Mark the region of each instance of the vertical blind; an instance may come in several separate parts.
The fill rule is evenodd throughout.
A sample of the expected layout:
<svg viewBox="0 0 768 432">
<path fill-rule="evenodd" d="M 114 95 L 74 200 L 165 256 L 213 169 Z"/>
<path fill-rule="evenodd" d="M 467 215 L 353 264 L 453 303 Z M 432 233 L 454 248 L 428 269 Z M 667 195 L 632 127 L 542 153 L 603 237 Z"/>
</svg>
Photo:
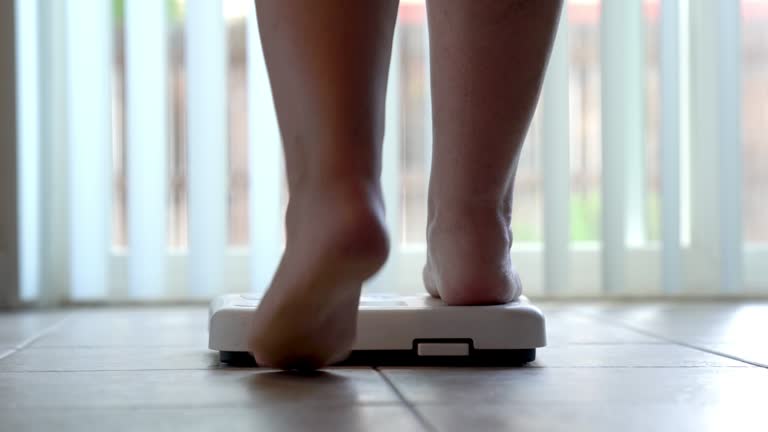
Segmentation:
<svg viewBox="0 0 768 432">
<path fill-rule="evenodd" d="M 123 2 L 104 0 L 16 0 L 20 150 L 19 155 L 22 299 L 44 303 L 97 300 L 208 298 L 220 293 L 264 290 L 280 257 L 283 238 L 282 216 L 286 197 L 280 140 L 251 0 L 134 0 Z M 537 211 L 516 213 L 515 222 L 541 228 L 527 240 L 524 227 L 511 252 L 528 294 L 542 296 L 768 295 L 768 240 L 745 238 L 742 23 L 747 12 L 768 18 L 766 3 L 759 0 L 572 0 L 563 11 L 539 106 L 520 163 L 533 168 L 529 187 L 523 175 L 514 211 L 527 201 L 526 186 L 539 201 Z M 388 84 L 382 178 L 393 250 L 385 268 L 366 285 L 369 290 L 409 293 L 422 292 L 420 273 L 426 246 L 420 237 L 431 150 L 428 50 L 422 2 L 402 0 Z M 574 207 L 578 187 L 572 174 L 575 164 L 599 160 L 596 206 Z M 248 223 L 242 242 L 232 242 L 234 201 L 243 203 Z M 230 65 L 235 43 L 244 43 L 243 90 L 235 85 Z M 595 211 L 595 238 L 577 239 L 581 211 Z M 237 118 L 245 122 L 245 155 L 232 151 Z M 595 70 L 578 69 L 574 59 L 592 50 L 598 55 Z M 233 190 L 233 175 L 240 163 L 246 167 L 243 196 Z M 243 16 L 244 34 L 235 41 L 229 24 L 233 16 Z M 585 49 L 585 34 L 579 22 L 592 22 L 597 40 Z M 659 231 L 653 237 L 648 205 L 655 205 Z M 658 52 L 650 82 L 647 60 L 651 48 Z M 649 190 L 657 180 L 658 196 L 650 201 Z M 597 99 L 583 89 L 592 81 Z M 653 31 L 645 24 L 648 16 L 654 17 Z M 174 16 L 184 32 L 175 32 Z M 414 51 L 422 61 L 414 68 Z M 413 83 L 422 90 L 414 96 Z"/>
</svg>

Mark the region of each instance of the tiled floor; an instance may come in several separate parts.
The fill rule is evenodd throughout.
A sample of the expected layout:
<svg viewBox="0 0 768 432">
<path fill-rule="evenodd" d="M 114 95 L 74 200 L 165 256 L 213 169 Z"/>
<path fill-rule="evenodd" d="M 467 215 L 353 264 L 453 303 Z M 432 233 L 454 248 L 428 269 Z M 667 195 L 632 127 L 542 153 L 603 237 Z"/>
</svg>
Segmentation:
<svg viewBox="0 0 768 432">
<path fill-rule="evenodd" d="M 123 430 L 329 431 L 498 431 L 502 430 L 629 431 L 768 431 L 768 336 L 768 304 L 702 303 L 611 304 L 603 303 L 540 303 L 548 318 L 549 347 L 539 351 L 539 360 L 524 368 L 463 369 L 459 368 L 333 368 L 309 377 L 267 370 L 223 368 L 207 349 L 206 310 L 202 308 L 96 309 L 0 314 L 0 431 L 51 430 L 64 431 Z"/>
</svg>

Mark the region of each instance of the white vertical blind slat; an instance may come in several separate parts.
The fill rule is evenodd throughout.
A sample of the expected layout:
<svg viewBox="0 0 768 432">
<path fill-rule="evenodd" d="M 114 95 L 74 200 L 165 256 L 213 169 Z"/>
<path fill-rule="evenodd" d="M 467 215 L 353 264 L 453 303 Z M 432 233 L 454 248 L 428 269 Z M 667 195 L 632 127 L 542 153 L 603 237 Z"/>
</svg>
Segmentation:
<svg viewBox="0 0 768 432">
<path fill-rule="evenodd" d="M 717 87 L 719 128 L 718 139 L 720 178 L 719 193 L 721 265 L 721 289 L 730 292 L 740 291 L 743 287 L 743 220 L 742 216 L 743 178 L 743 148 L 741 122 L 742 111 L 741 106 L 741 69 L 742 65 L 741 48 L 741 23 L 740 2 L 731 0 L 719 0 L 717 9 L 719 33 L 717 49 L 718 79 Z"/>
<path fill-rule="evenodd" d="M 16 26 L 18 131 L 19 221 L 20 297 L 22 301 L 30 301 L 36 299 L 40 292 L 40 256 L 39 252 L 41 220 L 40 203 L 40 94 L 39 87 L 40 83 L 38 5 L 37 1 L 16 1 Z"/>
<path fill-rule="evenodd" d="M 279 262 L 283 239 L 282 208 L 281 194 L 283 177 L 282 172 L 283 163 L 281 148 L 281 139 L 275 111 L 255 14 L 253 9 L 247 18 L 248 76 L 248 114 L 250 150 L 250 183 L 251 291 L 260 292 L 266 289 Z"/>
<path fill-rule="evenodd" d="M 543 253 L 544 265 L 544 291 L 553 292 L 566 290 L 569 286 L 570 211 L 569 106 L 569 80 L 568 20 L 567 7 L 563 6 L 556 37 L 552 51 L 542 93 L 542 153 L 543 189 L 544 193 L 543 204 L 544 249 Z"/>
<path fill-rule="evenodd" d="M 643 122 L 642 98 L 644 82 L 642 78 L 642 12 L 640 0 L 604 0 L 601 5 L 601 98 L 602 120 L 602 273 L 603 277 L 602 286 L 604 291 L 621 291 L 626 285 L 626 252 L 627 240 L 638 235 L 638 230 L 642 231 L 642 223 L 638 220 L 644 213 L 642 209 L 643 198 L 642 185 L 643 165 L 642 160 L 635 160 L 641 155 Z M 632 163 L 627 162 L 631 156 Z"/>
<path fill-rule="evenodd" d="M 662 0 L 660 22 L 660 55 L 661 107 L 660 155 L 661 197 L 661 248 L 662 290 L 668 294 L 680 291 L 682 278 L 680 206 L 680 169 L 681 119 L 680 110 L 681 86 L 680 67 L 681 57 L 680 18 L 681 9 L 679 0 Z"/>
<path fill-rule="evenodd" d="M 112 179 L 111 175 L 112 99 L 112 13 L 111 2 L 95 0 L 71 0 L 67 3 L 66 18 L 67 22 L 69 143 L 70 219 L 70 237 L 71 277 L 71 299 L 84 299 L 104 296 L 109 290 L 109 269 L 108 260 L 111 242 L 111 199 Z"/>
<path fill-rule="evenodd" d="M 622 78 L 622 55 L 625 48 L 620 42 L 622 29 L 621 22 L 623 17 L 621 0 L 605 0 L 601 6 L 601 80 L 602 142 L 602 187 L 601 210 L 602 260 L 602 290 L 607 291 L 618 290 L 624 283 L 624 266 L 625 246 L 624 239 L 626 210 L 623 197 L 625 188 L 623 164 L 626 157 L 625 146 L 623 139 L 623 100 L 621 100 Z"/>
<path fill-rule="evenodd" d="M 401 184 L 400 180 L 401 170 L 400 150 L 402 134 L 401 75 L 400 71 L 401 61 L 401 31 L 398 24 L 394 32 L 386 98 L 386 111 L 385 132 L 382 155 L 382 182 L 387 213 L 386 217 L 392 243 L 397 248 L 401 242 Z"/>
<path fill-rule="evenodd" d="M 741 94 L 740 75 L 741 52 L 739 3 L 728 0 L 703 0 L 690 3 L 691 11 L 692 90 L 690 95 L 691 101 L 691 147 L 691 267 L 697 270 L 686 276 L 690 285 L 701 291 L 719 291 L 736 292 L 741 290 L 743 285 L 742 208 L 742 150 L 740 119 L 741 112 L 740 101 Z"/>
<path fill-rule="evenodd" d="M 691 70 L 692 62 L 691 0 L 678 0 L 679 14 L 679 24 L 678 33 L 680 50 L 679 55 L 679 69 L 680 86 L 679 90 L 680 116 L 679 120 L 680 134 L 679 152 L 680 162 L 679 169 L 680 191 L 680 241 L 683 246 L 688 246 L 691 241 L 691 200 L 692 196 L 691 179 L 691 139 L 692 99 L 690 95 L 692 90 Z M 686 281 L 682 278 L 681 284 Z M 682 285 L 681 290 L 686 286 Z"/>
<path fill-rule="evenodd" d="M 166 287 L 167 203 L 168 92 L 167 79 L 167 33 L 168 21 L 166 2 L 153 0 L 132 0 L 125 3 L 126 89 L 127 128 L 128 198 L 129 289 L 132 297 L 157 297 L 165 293 Z"/>
<path fill-rule="evenodd" d="M 68 86 L 67 11 L 67 3 L 62 1 L 38 0 L 39 33 L 40 91 L 40 170 L 41 242 L 45 247 L 39 248 L 40 264 L 40 289 L 39 304 L 54 305 L 69 298 L 71 275 L 70 240 L 69 162 L 69 151 Z"/>
<path fill-rule="evenodd" d="M 386 221 L 391 244 L 392 252 L 383 268 L 365 284 L 366 291 L 373 292 L 396 291 L 401 285 L 396 283 L 400 267 L 401 227 L 401 185 L 400 178 L 401 168 L 400 164 L 401 126 L 401 85 L 400 66 L 401 60 L 400 31 L 399 24 L 395 28 L 387 88 L 385 113 L 386 117 L 382 156 L 382 186 L 386 211 Z"/>
<path fill-rule="evenodd" d="M 227 157 L 227 105 L 226 100 L 227 78 L 227 45 L 221 0 L 191 0 L 186 3 L 186 67 L 188 162 L 189 274 L 191 295 L 209 295 L 217 292 L 224 278 L 224 260 L 227 247 L 227 194 L 228 190 Z"/>
<path fill-rule="evenodd" d="M 626 153 L 624 165 L 625 169 L 626 189 L 624 200 L 626 208 L 626 226 L 625 241 L 632 246 L 642 246 L 646 241 L 646 184 L 645 107 L 646 73 L 645 56 L 645 15 L 643 9 L 644 0 L 621 0 L 624 9 L 622 19 L 618 24 L 622 30 L 620 44 L 626 48 L 623 52 L 623 87 L 621 95 L 624 104 L 623 139 Z"/>
<path fill-rule="evenodd" d="M 425 179 L 429 180 L 431 172 L 433 145 L 432 110 L 431 73 L 430 49 L 429 42 L 429 35 L 427 19 L 425 15 L 425 20 L 423 25 L 424 67 L 424 159 Z"/>
<path fill-rule="evenodd" d="M 719 210 L 717 200 L 719 185 L 718 179 L 717 146 L 718 124 L 716 90 L 717 86 L 717 58 L 714 51 L 718 45 L 717 22 L 715 0 L 690 1 L 691 13 L 691 90 L 690 94 L 691 120 L 691 142 L 696 144 L 690 146 L 691 204 L 691 263 L 685 265 L 697 269 L 689 275 L 688 285 L 698 290 L 711 291 L 719 289 L 720 278 L 719 253 Z"/>
</svg>

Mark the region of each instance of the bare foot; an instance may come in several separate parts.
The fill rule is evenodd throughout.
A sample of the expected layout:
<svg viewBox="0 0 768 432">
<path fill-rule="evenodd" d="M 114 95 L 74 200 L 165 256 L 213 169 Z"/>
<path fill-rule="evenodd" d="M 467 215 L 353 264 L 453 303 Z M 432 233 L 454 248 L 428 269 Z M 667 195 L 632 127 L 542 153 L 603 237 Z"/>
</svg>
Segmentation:
<svg viewBox="0 0 768 432">
<path fill-rule="evenodd" d="M 465 207 L 434 212 L 428 224 L 428 250 L 427 263 L 423 271 L 424 286 L 432 296 L 441 298 L 447 304 L 460 305 L 503 304 L 514 300 L 522 293 L 522 286 L 518 275 L 511 263 L 509 252 L 512 240 L 508 217 L 503 216 L 505 212 L 494 209 L 479 209 L 469 210 Z"/>
<path fill-rule="evenodd" d="M 291 369 L 315 369 L 345 358 L 355 339 L 358 306 L 362 283 L 376 272 L 385 262 L 389 246 L 383 222 L 384 218 L 380 191 L 365 187 L 355 188 L 346 186 L 337 188 L 322 187 L 317 190 L 292 195 L 286 218 L 287 238 L 285 252 L 271 285 L 255 313 L 250 334 L 250 349 L 257 363 L 263 366 Z"/>
<path fill-rule="evenodd" d="M 510 261 L 509 249 L 512 241 L 509 225 L 516 170 L 524 141 L 538 98 L 563 1 L 498 1 L 490 0 L 456 1 L 427 0 L 431 72 L 433 136 L 432 161 L 429 185 L 428 258 L 423 274 L 425 286 L 432 295 L 441 297 L 448 304 L 463 305 L 505 303 L 518 297 L 521 292 L 520 280 Z"/>
</svg>

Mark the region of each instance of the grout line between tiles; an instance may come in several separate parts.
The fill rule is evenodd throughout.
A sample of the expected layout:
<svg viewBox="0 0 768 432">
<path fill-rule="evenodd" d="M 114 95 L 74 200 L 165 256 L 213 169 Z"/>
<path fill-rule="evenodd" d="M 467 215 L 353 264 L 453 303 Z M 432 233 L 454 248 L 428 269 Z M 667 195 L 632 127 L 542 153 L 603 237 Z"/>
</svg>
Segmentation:
<svg viewBox="0 0 768 432">
<path fill-rule="evenodd" d="M 57 369 L 35 370 L 0 370 L 0 375 L 9 374 L 29 374 L 62 373 L 74 374 L 81 373 L 114 373 L 155 372 L 200 371 L 217 371 L 240 372 L 252 370 L 248 368 L 229 368 L 211 367 L 209 368 L 164 368 L 124 369 Z M 645 366 L 641 365 L 621 366 L 616 365 L 594 366 L 547 366 L 549 365 L 537 366 L 530 365 L 525 367 L 527 369 L 711 369 L 715 368 L 720 369 L 742 369 L 748 366 L 710 365 L 661 365 Z M 265 372 L 267 371 L 254 370 L 258 372 Z"/>
<path fill-rule="evenodd" d="M 40 331 L 29 337 L 13 347 L 7 352 L 0 355 L 0 360 L 7 358 L 16 353 L 22 350 L 39 339 L 57 328 L 61 327 L 64 323 L 70 319 L 71 315 L 69 315 L 64 317 L 56 323 L 52 324 Z"/>
<path fill-rule="evenodd" d="M 9 370 L 0 370 L 0 375 L 5 374 L 17 374 L 22 373 L 26 374 L 47 373 L 66 373 L 70 374 L 83 373 L 105 373 L 116 372 L 120 373 L 137 372 L 166 372 L 189 371 L 209 371 L 226 370 L 221 368 L 176 368 L 172 369 L 148 368 L 143 369 L 81 369 L 73 370 L 61 369 L 39 370 L 19 370 L 15 371 Z M 243 371 L 243 369 L 236 369 L 232 371 Z"/>
<path fill-rule="evenodd" d="M 438 432 L 438 429 L 430 422 L 426 418 L 416 407 L 416 406 L 408 401 L 402 393 L 388 377 L 377 367 L 371 368 L 383 379 L 400 400 L 417 420 L 427 431 L 434 432 Z"/>
<path fill-rule="evenodd" d="M 253 405 L 248 402 L 229 401 L 221 403 L 163 404 L 159 405 L 155 404 L 150 405 L 141 403 L 128 405 L 118 404 L 92 405 L 55 405 L 41 406 L 37 405 L 15 406 L 11 408 L 5 407 L 0 407 L 0 413 L 7 411 L 12 411 L 17 412 L 23 410 L 32 410 L 37 411 L 44 409 L 49 411 L 53 410 L 68 411 L 101 411 L 106 410 L 135 412 L 136 410 L 149 411 L 188 410 L 193 409 L 230 410 L 253 409 Z M 361 407 L 367 407 L 380 408 L 393 407 L 402 408 L 402 402 L 369 401 L 371 402 L 357 403 L 356 406 Z M 312 407 L 325 407 L 348 406 L 349 402 L 345 401 L 333 401 L 329 402 L 324 402 L 308 405 Z M 294 405 L 293 402 L 282 402 L 276 403 L 272 402 L 269 407 L 289 407 Z"/>
<path fill-rule="evenodd" d="M 152 350 L 157 349 L 170 349 L 179 350 L 183 349 L 194 350 L 209 351 L 213 354 L 216 354 L 206 348 L 201 348 L 200 345 L 196 345 L 184 344 L 186 345 L 168 344 L 142 345 L 138 344 L 94 345 L 40 345 L 28 348 L 28 349 L 41 350 L 70 350 L 74 349 L 91 350 L 109 350 L 132 349 Z"/>
<path fill-rule="evenodd" d="M 673 344 L 681 346 L 740 362 L 757 367 L 768 369 L 768 365 L 745 359 L 741 357 L 702 347 L 676 339 L 666 337 L 644 329 L 633 326 L 622 321 L 615 320 L 587 313 L 582 315 L 598 321 L 612 324 L 628 330 L 664 341 Z"/>
</svg>

